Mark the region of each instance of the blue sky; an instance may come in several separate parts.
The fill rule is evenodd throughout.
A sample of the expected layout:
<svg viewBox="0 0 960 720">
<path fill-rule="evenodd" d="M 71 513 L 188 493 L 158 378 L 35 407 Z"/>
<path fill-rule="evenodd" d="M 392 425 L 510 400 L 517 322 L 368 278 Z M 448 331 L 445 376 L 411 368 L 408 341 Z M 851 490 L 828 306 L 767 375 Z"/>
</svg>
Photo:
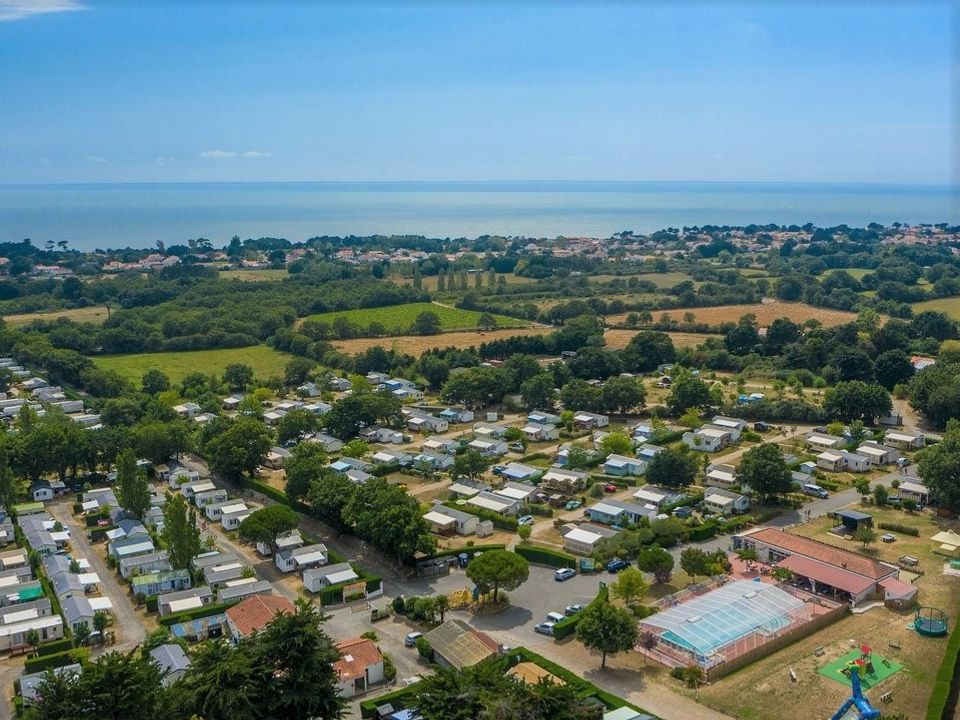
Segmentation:
<svg viewBox="0 0 960 720">
<path fill-rule="evenodd" d="M 950 92 L 960 76 L 950 41 L 954 21 L 948 3 L 820 3 L 799 7 L 789 4 L 653 3 L 331 3 L 99 2 L 95 0 L 0 0 L 0 183 L 306 180 L 658 180 L 951 182 L 956 128 Z"/>
</svg>

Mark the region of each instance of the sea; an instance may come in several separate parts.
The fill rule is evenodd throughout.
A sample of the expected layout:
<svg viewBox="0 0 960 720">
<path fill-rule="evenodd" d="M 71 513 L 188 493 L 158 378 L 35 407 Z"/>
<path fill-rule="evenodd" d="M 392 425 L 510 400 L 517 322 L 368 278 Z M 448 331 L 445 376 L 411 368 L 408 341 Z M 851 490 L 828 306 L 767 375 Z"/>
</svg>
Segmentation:
<svg viewBox="0 0 960 720">
<path fill-rule="evenodd" d="M 251 183 L 0 185 L 0 241 L 31 239 L 36 246 L 62 241 L 79 250 L 154 246 L 157 241 L 170 245 L 206 237 L 219 246 L 236 234 L 242 238 L 281 237 L 296 242 L 323 235 L 412 234 L 443 238 L 473 237 L 488 235 L 537 237 L 576 236 L 606 237 L 626 229 L 643 234 L 664 228 L 707 225 L 798 224 L 865 226 L 870 223 L 960 223 L 960 186 L 796 183 L 660 182 L 273 182 Z"/>
</svg>

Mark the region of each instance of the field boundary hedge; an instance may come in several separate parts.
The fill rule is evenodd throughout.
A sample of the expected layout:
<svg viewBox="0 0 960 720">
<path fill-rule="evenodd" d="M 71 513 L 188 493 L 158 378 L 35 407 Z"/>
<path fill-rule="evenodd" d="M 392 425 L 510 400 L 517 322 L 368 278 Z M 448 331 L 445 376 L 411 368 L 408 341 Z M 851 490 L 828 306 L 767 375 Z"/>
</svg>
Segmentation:
<svg viewBox="0 0 960 720">
<path fill-rule="evenodd" d="M 918 528 L 898 523 L 882 522 L 877 524 L 880 529 L 893 531 L 912 536 L 919 537 L 920 533 Z"/>
</svg>

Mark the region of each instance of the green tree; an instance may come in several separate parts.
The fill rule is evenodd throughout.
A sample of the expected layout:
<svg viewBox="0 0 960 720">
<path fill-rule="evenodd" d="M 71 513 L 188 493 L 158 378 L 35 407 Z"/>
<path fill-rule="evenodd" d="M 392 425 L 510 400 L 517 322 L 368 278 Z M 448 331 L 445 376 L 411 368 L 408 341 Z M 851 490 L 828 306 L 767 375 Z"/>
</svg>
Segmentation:
<svg viewBox="0 0 960 720">
<path fill-rule="evenodd" d="M 172 687 L 168 697 L 172 716 L 187 718 L 202 717 L 211 720 L 255 720 L 266 716 L 260 709 L 260 696 L 271 683 L 254 655 L 252 640 L 242 641 L 239 647 L 235 648 L 222 639 L 214 639 L 199 644 L 191 654 L 191 666 L 183 679 Z"/>
<path fill-rule="evenodd" d="M 444 623 L 445 613 L 450 607 L 450 601 L 448 595 L 440 594 L 435 599 L 435 610 L 440 616 L 440 622 Z"/>
<path fill-rule="evenodd" d="M 674 488 L 685 488 L 693 483 L 697 470 L 697 461 L 690 453 L 682 450 L 667 447 L 657 453 L 649 462 L 647 467 L 646 478 L 649 483 Z"/>
<path fill-rule="evenodd" d="M 651 546 L 643 549 L 637 555 L 637 565 L 639 569 L 653 574 L 657 584 L 664 584 L 669 581 L 673 571 L 674 565 L 674 558 L 668 551 L 658 546 Z"/>
<path fill-rule="evenodd" d="M 470 449 L 455 457 L 452 469 L 455 476 L 463 475 L 472 479 L 478 477 L 484 473 L 488 465 L 488 461 L 479 453 L 474 450 Z"/>
<path fill-rule="evenodd" d="M 83 622 L 76 625 L 73 629 L 73 640 L 75 648 L 84 647 L 88 645 L 91 634 L 91 630 L 87 623 Z"/>
<path fill-rule="evenodd" d="M 960 421 L 952 420 L 948 423 L 942 441 L 921 451 L 918 457 L 918 468 L 920 476 L 930 492 L 931 500 L 940 507 L 955 512 L 960 511 Z"/>
<path fill-rule="evenodd" d="M 608 454 L 613 454 L 628 455 L 632 452 L 633 444 L 630 438 L 623 433 L 615 432 L 611 432 L 604 436 L 600 443 L 604 452 Z"/>
<path fill-rule="evenodd" d="M 369 452 L 370 448 L 368 443 L 361 439 L 353 439 L 345 444 L 341 452 L 342 456 L 358 459 L 363 457 Z"/>
<path fill-rule="evenodd" d="M 700 408 L 710 405 L 712 400 L 709 387 L 701 380 L 688 373 L 681 373 L 672 385 L 671 392 L 667 399 L 667 406 L 673 415 L 678 416 L 690 408 Z"/>
<path fill-rule="evenodd" d="M 142 377 L 142 391 L 153 396 L 170 389 L 170 381 L 168 376 L 160 370 L 154 368 L 146 371 Z"/>
<path fill-rule="evenodd" d="M 241 416 L 230 423 L 224 431 L 208 441 L 206 447 L 211 469 L 229 480 L 238 481 L 245 471 L 252 478 L 265 458 L 272 444 L 270 435 L 263 423 L 254 418 Z"/>
<path fill-rule="evenodd" d="M 478 586 L 482 592 L 491 592 L 495 603 L 498 598 L 498 593 L 501 588 L 508 590 L 514 590 L 527 580 L 529 576 L 529 565 L 526 559 L 515 553 L 505 550 L 493 550 L 485 552 L 472 560 L 466 568 L 466 576 Z"/>
<path fill-rule="evenodd" d="M 528 541 L 532 534 L 532 528 L 528 525 L 520 525 L 517 529 L 518 537 L 519 535 L 520 540 L 524 542 Z"/>
<path fill-rule="evenodd" d="M 886 505 L 889 497 L 889 492 L 886 486 L 885 486 L 878 483 L 873 486 L 873 497 L 875 505 L 882 508 Z"/>
<path fill-rule="evenodd" d="M 434 335 L 440 333 L 442 326 L 439 316 L 435 312 L 429 311 L 424 311 L 417 316 L 412 327 L 413 334 L 422 335 Z"/>
<path fill-rule="evenodd" d="M 496 329 L 498 325 L 496 317 L 490 313 L 482 313 L 477 320 L 477 326 L 480 331 L 487 331 Z"/>
<path fill-rule="evenodd" d="M 603 408 L 609 412 L 616 412 L 623 414 L 643 405 L 645 400 L 645 391 L 643 386 L 636 378 L 628 377 L 611 377 L 605 382 L 601 391 Z"/>
<path fill-rule="evenodd" d="M 192 446 L 192 439 L 185 423 L 179 419 L 171 421 L 154 421 L 142 422 L 133 430 L 132 437 L 133 446 L 138 456 L 146 458 L 155 464 L 161 464 L 190 450 Z"/>
<path fill-rule="evenodd" d="M 254 375 L 253 371 L 248 365 L 237 363 L 227 364 L 224 370 L 222 379 L 232 392 L 240 392 L 244 391 L 253 383 Z"/>
<path fill-rule="evenodd" d="M 316 367 L 316 363 L 312 359 L 301 357 L 294 357 L 286 364 L 284 372 L 284 384 L 289 387 L 294 387 L 305 383 L 309 378 L 311 371 Z"/>
<path fill-rule="evenodd" d="M 181 494 L 169 494 L 163 508 L 164 524 L 162 535 L 168 551 L 170 563 L 173 569 L 188 569 L 192 560 L 201 551 L 200 534 L 195 510 L 189 507 Z"/>
<path fill-rule="evenodd" d="M 554 380 L 550 373 L 543 372 L 533 376 L 523 382 L 520 388 L 521 397 L 524 405 L 528 410 L 543 409 L 549 411 L 553 409 L 556 395 Z"/>
<path fill-rule="evenodd" d="M 634 373 L 647 373 L 653 371 L 660 365 L 674 362 L 676 357 L 675 349 L 671 338 L 667 333 L 652 331 L 643 331 L 634 336 L 621 353 L 624 370 Z"/>
<path fill-rule="evenodd" d="M 861 497 L 861 502 L 865 503 L 867 498 L 871 493 L 871 489 L 869 479 L 860 475 L 852 480 L 852 485 Z"/>
<path fill-rule="evenodd" d="M 623 600 L 627 605 L 631 605 L 638 600 L 642 599 L 645 594 L 649 590 L 649 586 L 642 572 L 636 568 L 630 567 L 621 571 L 614 582 L 610 586 L 610 591 L 614 598 Z"/>
<path fill-rule="evenodd" d="M 103 644 L 106 639 L 105 633 L 110 621 L 110 616 L 106 611 L 98 610 L 94 613 L 93 620 L 93 629 L 98 635 L 100 643 Z"/>
<path fill-rule="evenodd" d="M 747 488 L 761 497 L 769 495 L 779 495 L 790 491 L 792 487 L 792 474 L 779 446 L 772 443 L 763 443 L 746 450 L 736 470 L 735 476 L 736 480 L 742 487 Z"/>
<path fill-rule="evenodd" d="M 276 541 L 278 537 L 297 528 L 299 521 L 297 514 L 287 506 L 278 504 L 268 506 L 255 511 L 242 521 L 238 529 L 240 537 L 249 543 L 263 543 L 269 545 L 271 552 L 276 553 Z"/>
<path fill-rule="evenodd" d="M 876 541 L 877 535 L 873 529 L 866 525 L 862 525 L 857 528 L 852 538 L 863 545 L 864 549 L 870 544 L 874 543 Z"/>
<path fill-rule="evenodd" d="M 131 449 L 126 449 L 116 458 L 118 499 L 122 508 L 135 518 L 142 520 L 151 503 L 151 496 L 149 484 L 145 475 L 137 466 L 136 457 Z"/>
<path fill-rule="evenodd" d="M 846 382 L 840 382 L 825 392 L 824 410 L 828 417 L 835 418 L 843 422 L 859 420 L 871 425 L 876 419 L 889 416 L 892 409 L 892 402 L 889 394 L 883 387 L 857 380 Z"/>
<path fill-rule="evenodd" d="M 299 502 L 307 495 L 313 482 L 320 479 L 328 472 L 332 472 L 327 467 L 327 453 L 319 443 L 301 443 L 293 448 L 291 455 L 284 464 L 286 480 L 285 490 L 288 498 L 291 502 Z"/>
<path fill-rule="evenodd" d="M 597 602 L 590 605 L 581 613 L 576 632 L 577 639 L 586 647 L 601 653 L 601 668 L 605 668 L 607 655 L 613 655 L 633 649 L 637 640 L 637 621 L 631 612 L 624 608 L 617 607 L 607 602 Z"/>
<path fill-rule="evenodd" d="M 358 391 L 354 384 L 354 393 L 335 402 L 329 412 L 323 417 L 329 434 L 342 440 L 348 440 L 358 435 L 362 428 L 373 424 L 396 425 L 402 419 L 401 410 L 402 402 L 396 397 L 386 393 Z"/>
<path fill-rule="evenodd" d="M 319 429 L 320 421 L 316 415 L 302 408 L 294 408 L 287 412 L 277 423 L 277 440 L 282 445 L 291 441 L 295 441 Z"/>
<path fill-rule="evenodd" d="M 680 560 L 680 566 L 695 583 L 695 576 L 706 576 L 710 574 L 708 568 L 709 561 L 706 553 L 698 547 L 686 547 L 681 553 Z"/>
<path fill-rule="evenodd" d="M 385 478 L 375 477 L 355 488 L 342 511 L 342 516 L 346 525 L 353 526 L 355 534 L 381 550 L 396 556 L 399 565 L 419 552 L 428 553 L 433 551 L 435 543 L 417 500 L 406 493 L 403 489 L 389 483 Z"/>
</svg>

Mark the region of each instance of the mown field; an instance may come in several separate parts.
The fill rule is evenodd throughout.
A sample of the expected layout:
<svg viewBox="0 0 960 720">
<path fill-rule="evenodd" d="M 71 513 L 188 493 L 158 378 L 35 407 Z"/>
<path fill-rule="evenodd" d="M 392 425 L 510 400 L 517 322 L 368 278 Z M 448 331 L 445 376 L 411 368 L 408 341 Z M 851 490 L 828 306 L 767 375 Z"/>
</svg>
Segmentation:
<svg viewBox="0 0 960 720">
<path fill-rule="evenodd" d="M 331 323 L 339 317 L 345 317 L 357 327 L 366 328 L 372 323 L 379 323 L 385 327 L 388 333 L 398 335 L 407 334 L 416 319 L 422 312 L 433 312 L 438 316 L 442 331 L 468 330 L 477 328 L 477 322 L 482 313 L 429 303 L 410 303 L 394 306 L 359 309 L 310 315 L 304 319 L 318 322 Z M 500 315 L 494 315 L 500 327 L 521 327 L 530 325 L 527 321 Z"/>
<path fill-rule="evenodd" d="M 36 320 L 50 321 L 63 317 L 79 323 L 87 322 L 97 324 L 103 323 L 108 318 L 108 313 L 105 307 L 101 305 L 82 308 L 45 312 L 14 314 L 4 316 L 4 320 L 10 327 L 20 327 Z"/>
<path fill-rule="evenodd" d="M 228 364 L 239 363 L 251 366 L 257 378 L 266 378 L 273 375 L 282 376 L 286 364 L 293 356 L 262 345 L 243 348 L 102 356 L 92 358 L 98 367 L 115 371 L 123 377 L 138 384 L 146 370 L 157 369 L 166 373 L 173 382 L 178 382 L 189 373 L 200 372 L 206 374 L 214 373 L 221 374 Z"/>
<path fill-rule="evenodd" d="M 509 273 L 502 273 L 497 275 L 498 279 L 502 277 L 507 285 L 523 285 L 537 283 L 536 279 L 519 276 Z M 433 276 L 423 276 L 421 279 L 421 286 L 424 291 L 431 292 L 437 292 L 438 276 Z M 392 275 L 388 278 L 393 282 L 400 285 L 412 286 L 413 282 L 411 277 L 405 277 L 398 275 Z M 468 279 L 469 290 L 474 289 L 474 276 L 469 274 Z M 483 287 L 487 288 L 487 276 L 484 272 L 483 279 Z M 458 290 L 451 291 L 457 293 L 462 292 Z"/>
<path fill-rule="evenodd" d="M 925 301 L 913 304 L 912 307 L 915 313 L 927 311 L 937 311 L 942 312 L 955 319 L 960 320 L 960 297 L 948 297 Z"/>
<path fill-rule="evenodd" d="M 688 312 L 694 315 L 694 322 L 715 325 L 725 322 L 737 322 L 742 315 L 750 313 L 755 315 L 760 326 L 767 326 L 775 319 L 785 317 L 797 323 L 802 323 L 809 319 L 816 319 L 826 326 L 833 326 L 854 321 L 857 317 L 855 313 L 816 307 L 802 303 L 790 303 L 776 301 L 755 304 L 747 304 L 712 307 L 668 309 L 652 311 L 656 321 L 664 314 L 681 323 Z M 625 321 L 628 313 L 607 316 L 607 322 L 613 324 Z"/>
<path fill-rule="evenodd" d="M 288 276 L 288 271 L 285 269 L 254 269 L 246 270 L 242 269 L 226 270 L 220 272 L 221 277 L 228 279 L 238 279 L 244 281 L 258 281 L 279 280 Z"/>
<path fill-rule="evenodd" d="M 699 283 L 683 272 L 672 271 L 663 273 L 654 273 L 634 274 L 622 276 L 603 274 L 588 277 L 588 281 L 592 284 L 609 282 L 619 277 L 623 282 L 627 282 L 631 277 L 635 277 L 640 281 L 645 281 L 653 283 L 657 288 L 662 289 L 670 288 L 688 280 L 694 282 L 697 286 Z"/>
</svg>

